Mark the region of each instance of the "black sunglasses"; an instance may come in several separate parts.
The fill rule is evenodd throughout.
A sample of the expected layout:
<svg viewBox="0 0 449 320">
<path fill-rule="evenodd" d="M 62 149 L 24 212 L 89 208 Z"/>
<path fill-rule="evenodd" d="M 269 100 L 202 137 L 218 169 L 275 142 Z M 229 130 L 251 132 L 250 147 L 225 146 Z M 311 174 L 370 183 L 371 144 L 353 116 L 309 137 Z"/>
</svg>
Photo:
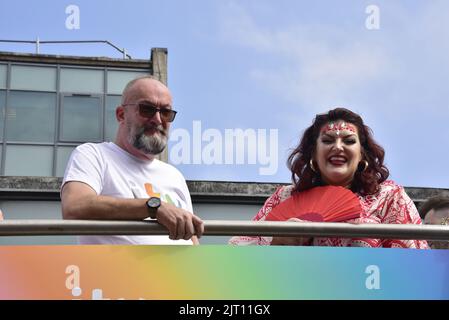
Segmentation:
<svg viewBox="0 0 449 320">
<path fill-rule="evenodd" d="M 162 120 L 168 122 L 172 122 L 175 118 L 177 111 L 171 110 L 173 109 L 163 108 L 159 108 L 147 103 L 131 103 L 122 105 L 122 106 L 133 105 L 137 105 L 139 108 L 139 112 L 140 116 L 147 118 L 151 118 L 157 113 L 155 112 L 159 112 Z"/>
</svg>

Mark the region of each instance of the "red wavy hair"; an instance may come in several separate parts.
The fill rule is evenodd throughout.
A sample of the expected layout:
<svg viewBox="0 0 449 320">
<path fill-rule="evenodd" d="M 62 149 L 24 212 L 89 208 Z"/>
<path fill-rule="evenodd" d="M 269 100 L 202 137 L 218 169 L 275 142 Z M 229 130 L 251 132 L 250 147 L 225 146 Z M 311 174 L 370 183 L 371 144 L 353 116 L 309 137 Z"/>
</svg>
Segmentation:
<svg viewBox="0 0 449 320">
<path fill-rule="evenodd" d="M 317 140 L 319 136 L 321 128 L 328 122 L 342 120 L 357 126 L 362 152 L 362 159 L 368 162 L 366 169 L 363 160 L 359 165 L 354 176 L 351 186 L 351 191 L 366 195 L 377 193 L 379 184 L 386 180 L 389 175 L 389 169 L 383 164 L 385 151 L 373 138 L 372 130 L 364 124 L 362 118 L 357 114 L 345 108 L 336 108 L 324 114 L 316 115 L 312 125 L 306 129 L 299 144 L 290 155 L 288 159 L 287 164 L 292 173 L 292 181 L 295 186 L 295 191 L 302 191 L 324 184 L 321 179 L 320 174 L 313 171 L 310 167 L 309 163 L 316 149 Z"/>
</svg>

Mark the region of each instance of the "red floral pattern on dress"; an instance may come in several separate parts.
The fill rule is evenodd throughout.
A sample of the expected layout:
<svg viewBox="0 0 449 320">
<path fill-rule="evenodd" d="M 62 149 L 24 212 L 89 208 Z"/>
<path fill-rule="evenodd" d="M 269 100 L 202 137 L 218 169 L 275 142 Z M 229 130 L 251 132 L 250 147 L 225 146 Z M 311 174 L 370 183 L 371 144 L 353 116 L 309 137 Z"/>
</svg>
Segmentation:
<svg viewBox="0 0 449 320">
<path fill-rule="evenodd" d="M 347 223 L 360 224 L 422 224 L 419 214 L 413 202 L 402 187 L 396 184 L 392 180 L 388 180 L 380 184 L 377 194 L 364 196 L 356 194 L 359 198 L 363 210 L 360 217 L 346 221 Z M 372 239 L 368 238 L 319 238 L 313 238 L 312 246 L 356 247 L 374 247 L 397 248 L 406 248 L 429 249 L 427 241 L 421 240 Z M 288 185 L 277 189 L 273 195 L 268 198 L 263 206 L 253 219 L 253 221 L 263 221 L 272 209 L 291 196 L 293 189 L 293 185 Z M 241 236 L 231 238 L 229 243 L 235 245 L 270 245 L 272 237 L 259 237 Z"/>
</svg>

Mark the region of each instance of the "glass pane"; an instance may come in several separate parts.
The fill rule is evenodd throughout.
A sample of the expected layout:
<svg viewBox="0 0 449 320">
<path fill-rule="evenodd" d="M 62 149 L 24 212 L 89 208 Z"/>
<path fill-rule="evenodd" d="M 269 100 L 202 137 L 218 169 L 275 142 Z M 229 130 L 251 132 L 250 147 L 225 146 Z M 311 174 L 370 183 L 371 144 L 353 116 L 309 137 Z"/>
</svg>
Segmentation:
<svg viewBox="0 0 449 320">
<path fill-rule="evenodd" d="M 52 93 L 26 92 L 18 92 L 10 91 L 8 106 L 6 138 L 10 141 L 23 141 L 50 142 L 54 141 L 55 124 L 56 94 Z"/>
<path fill-rule="evenodd" d="M 4 65 L 0 64 L 0 88 L 6 88 L 7 72 L 7 65 Z"/>
<path fill-rule="evenodd" d="M 104 85 L 103 78 L 104 74 L 103 70 L 82 69 L 62 68 L 60 76 L 60 91 L 63 92 L 93 93 L 103 93 L 104 89 L 103 90 Z"/>
<path fill-rule="evenodd" d="M 57 147 L 57 151 L 56 170 L 56 176 L 59 177 L 63 177 L 67 163 L 72 151 L 76 148 L 74 147 Z"/>
<path fill-rule="evenodd" d="M 53 154 L 53 147 L 49 146 L 22 146 L 8 145 L 6 149 L 5 171 L 5 175 L 14 176 L 52 176 Z"/>
<path fill-rule="evenodd" d="M 117 132 L 118 126 L 118 124 L 115 113 L 116 108 L 121 102 L 121 96 L 107 96 L 106 98 L 105 125 L 105 135 L 104 140 L 107 141 L 114 141 Z"/>
<path fill-rule="evenodd" d="M 107 83 L 108 93 L 113 94 L 119 94 L 121 95 L 123 90 L 128 82 L 136 78 L 144 76 L 149 74 L 148 72 L 128 71 L 107 71 Z"/>
<path fill-rule="evenodd" d="M 62 108 L 62 118 L 60 138 L 61 141 L 77 141 L 81 142 L 92 141 L 101 141 L 101 99 L 97 97 L 64 96 Z"/>
<path fill-rule="evenodd" d="M 13 65 L 11 68 L 11 89 L 29 90 L 44 91 L 56 91 L 56 68 L 54 67 L 21 66 L 17 65 Z"/>
<path fill-rule="evenodd" d="M 3 131 L 4 115 L 4 111 L 6 100 L 6 91 L 0 90 L 0 140 L 4 139 L 3 138 Z"/>
</svg>

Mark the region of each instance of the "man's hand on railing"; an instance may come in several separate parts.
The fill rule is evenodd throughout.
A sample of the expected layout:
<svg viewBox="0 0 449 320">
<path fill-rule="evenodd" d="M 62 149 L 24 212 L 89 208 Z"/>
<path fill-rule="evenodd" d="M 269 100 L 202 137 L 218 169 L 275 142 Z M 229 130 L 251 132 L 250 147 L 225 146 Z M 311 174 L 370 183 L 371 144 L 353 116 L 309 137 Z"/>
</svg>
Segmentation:
<svg viewBox="0 0 449 320">
<path fill-rule="evenodd" d="M 167 228 L 169 232 L 169 238 L 173 240 L 177 240 L 181 239 L 188 240 L 195 234 L 199 239 L 201 237 L 204 231 L 204 225 L 202 220 L 196 216 L 189 212 L 183 209 L 177 207 L 168 203 L 162 202 L 162 203 L 157 212 L 156 218 L 159 223 Z"/>
</svg>

